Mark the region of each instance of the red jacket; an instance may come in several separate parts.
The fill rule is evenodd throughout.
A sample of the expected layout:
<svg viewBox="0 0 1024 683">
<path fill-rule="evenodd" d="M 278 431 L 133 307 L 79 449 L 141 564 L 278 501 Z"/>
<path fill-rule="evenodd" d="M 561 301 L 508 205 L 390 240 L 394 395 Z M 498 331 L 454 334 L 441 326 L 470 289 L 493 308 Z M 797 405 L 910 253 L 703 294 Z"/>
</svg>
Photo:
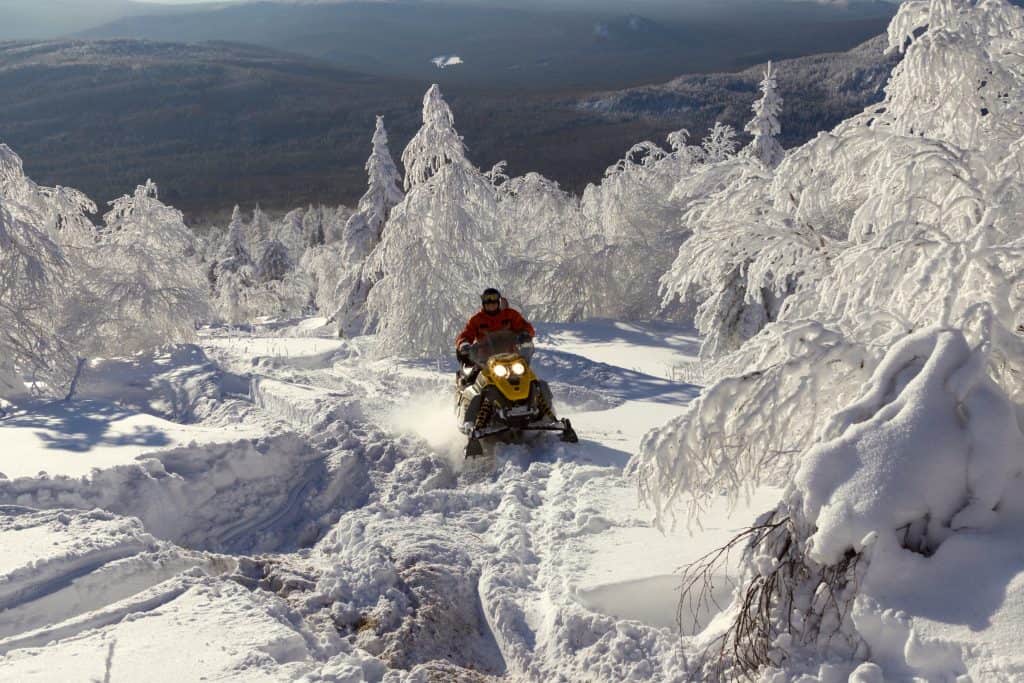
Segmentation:
<svg viewBox="0 0 1024 683">
<path fill-rule="evenodd" d="M 505 308 L 492 315 L 482 310 L 473 315 L 457 338 L 455 344 L 457 349 L 462 343 L 474 343 L 478 341 L 484 336 L 498 330 L 510 330 L 514 332 L 527 333 L 532 337 L 536 335 L 532 325 L 522 317 L 520 313 L 511 308 Z"/>
</svg>

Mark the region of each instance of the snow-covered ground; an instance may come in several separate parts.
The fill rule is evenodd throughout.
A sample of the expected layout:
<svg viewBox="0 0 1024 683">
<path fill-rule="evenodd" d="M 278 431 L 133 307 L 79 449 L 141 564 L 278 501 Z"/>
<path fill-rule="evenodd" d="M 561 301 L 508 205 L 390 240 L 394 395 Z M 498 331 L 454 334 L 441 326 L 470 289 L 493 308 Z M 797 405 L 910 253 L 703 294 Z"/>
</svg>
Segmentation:
<svg viewBox="0 0 1024 683">
<path fill-rule="evenodd" d="M 91 367 L 76 402 L 23 405 L 0 423 L 0 515 L 0 677 L 4 680 L 295 680 L 404 680 L 414 671 L 437 680 L 483 680 L 493 676 L 515 680 L 680 678 L 684 669 L 677 652 L 675 571 L 753 515 L 750 509 L 727 515 L 698 534 L 656 531 L 622 470 L 646 431 L 678 413 L 699 389 L 671 380 L 674 366 L 692 362 L 698 341 L 685 329 L 601 321 L 573 326 L 544 326 L 536 365 L 553 383 L 559 408 L 575 422 L 583 440 L 575 447 L 544 439 L 523 447 L 502 447 L 494 459 L 465 465 L 452 414 L 448 361 L 364 361 L 362 351 L 372 340 L 339 341 L 317 333 L 314 324 L 235 334 L 212 330 L 197 348 Z M 192 407 L 205 399 L 202 410 L 170 409 L 170 394 Z M 772 501 L 771 491 L 753 503 L 756 510 Z"/>
<path fill-rule="evenodd" d="M 779 499 L 779 490 L 761 489 L 739 510 L 730 511 L 723 497 L 694 531 L 656 529 L 623 470 L 645 432 L 679 413 L 700 389 L 672 380 L 674 367 L 693 364 L 698 341 L 684 328 L 596 321 L 578 325 L 542 326 L 535 367 L 553 383 L 558 408 L 573 420 L 583 440 L 576 446 L 542 438 L 527 446 L 501 446 L 494 459 L 464 464 L 451 410 L 449 361 L 368 361 L 364 352 L 373 339 L 334 341 L 305 323 L 266 334 L 211 331 L 199 346 L 89 368 L 80 401 L 22 406 L 0 424 L 0 640 L 0 681 L 102 680 L 514 681 L 689 681 L 682 642 L 715 615 L 679 613 L 679 569 L 724 542 Z M 996 624 L 1004 634 L 986 646 L 963 650 L 972 671 L 994 671 L 1008 681 L 1023 670 L 1015 651 L 1013 607 L 1021 601 L 1021 580 L 1005 576 L 1005 605 L 986 593 L 973 622 L 948 618 L 957 610 L 931 610 L 914 622 L 919 635 L 972 642 L 973 632 Z M 1019 548 L 1006 542 L 997 551 L 1015 560 L 1000 567 L 1024 567 Z M 720 604 L 727 605 L 733 577 L 721 575 L 716 582 Z M 118 403 L 111 386 L 127 385 Z"/>
</svg>

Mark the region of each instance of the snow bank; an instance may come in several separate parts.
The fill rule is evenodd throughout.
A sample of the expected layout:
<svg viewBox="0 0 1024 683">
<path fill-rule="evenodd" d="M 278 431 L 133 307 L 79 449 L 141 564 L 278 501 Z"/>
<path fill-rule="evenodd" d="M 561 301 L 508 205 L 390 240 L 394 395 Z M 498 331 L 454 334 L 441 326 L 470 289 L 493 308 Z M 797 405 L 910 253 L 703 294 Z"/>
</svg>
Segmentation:
<svg viewBox="0 0 1024 683">
<path fill-rule="evenodd" d="M 341 455 L 329 463 L 302 438 L 292 433 L 265 438 L 174 449 L 154 454 L 138 463 L 97 470 L 85 477 L 73 478 L 64 476 L 0 480 L 0 503 L 44 509 L 63 508 L 91 509 L 98 508 L 141 519 L 148 533 L 193 548 L 252 551 L 296 545 L 311 532 L 303 527 L 316 526 L 318 514 L 310 514 L 310 508 L 318 509 L 317 494 L 358 499 L 362 481 L 356 455 Z M 338 490 L 336 479 L 345 480 L 345 486 Z"/>
<path fill-rule="evenodd" d="M 203 338 L 203 345 L 216 360 L 224 366 L 239 369 L 256 366 L 267 360 L 284 363 L 292 367 L 311 369 L 330 367 L 334 358 L 347 358 L 354 353 L 352 345 L 345 340 L 320 338 L 315 336 L 293 337 L 276 336 L 216 337 Z"/>
<path fill-rule="evenodd" d="M 70 621 L 80 621 L 79 617 L 142 593 L 182 573 L 198 567 L 210 573 L 223 573 L 232 565 L 224 559 L 183 550 L 157 540 L 145 532 L 137 519 L 119 517 L 99 510 L 88 512 L 68 510 L 40 511 L 16 507 L 0 507 L 0 606 L 5 617 L 0 623 L 0 653 L 23 646 L 30 642 L 46 642 L 42 634 L 52 638 L 56 633 L 48 627 Z M 96 626 L 99 620 L 95 617 L 84 617 L 82 623 Z"/>
<path fill-rule="evenodd" d="M 239 421 L 250 406 L 238 401 L 229 401 L 214 408 L 211 421 L 197 424 L 181 424 L 105 401 L 81 400 L 72 402 L 22 402 L 0 422 L 0 439 L 5 444 L 0 453 L 0 478 L 41 477 L 43 472 L 49 476 L 83 477 L 94 470 L 133 465 L 154 451 L 186 445 L 231 441 L 256 435 L 265 431 L 266 427 Z"/>
<path fill-rule="evenodd" d="M 807 557 L 823 566 L 835 566 L 852 553 L 862 553 L 866 563 L 852 611 L 852 623 L 886 676 L 918 676 L 931 680 L 950 680 L 967 672 L 964 647 L 940 630 L 937 637 L 925 637 L 915 623 L 917 618 L 978 626 L 978 609 L 990 616 L 1000 609 L 985 592 L 1000 589 L 1024 568 L 1018 558 L 1001 557 L 1002 540 L 991 530 L 1011 524 L 1018 540 L 1021 526 L 1014 518 L 1024 474 L 1024 442 L 1015 407 L 988 374 L 985 350 L 971 348 L 959 330 L 928 330 L 909 336 L 889 352 L 862 391 L 862 397 L 830 420 L 825 432 L 831 438 L 808 451 L 796 476 L 791 500 L 802 502 L 802 515 L 814 531 L 806 541 Z M 973 606 L 956 595 L 967 592 L 979 601 Z M 992 583 L 979 592 L 977 584 L 986 573 Z M 1020 617 L 1009 622 L 1016 628 Z"/>
<path fill-rule="evenodd" d="M 294 428 L 303 430 L 312 428 L 320 423 L 358 414 L 359 410 L 353 406 L 353 395 L 349 392 L 281 381 L 261 376 L 253 378 L 251 385 L 251 397 L 255 405 L 266 413 L 286 422 Z"/>
<path fill-rule="evenodd" d="M 989 375 L 988 345 L 971 346 L 962 331 L 938 328 L 913 333 L 892 347 L 860 390 L 860 396 L 825 422 L 818 441 L 799 455 L 797 472 L 780 505 L 757 522 L 745 553 L 746 570 L 732 607 L 701 636 L 710 672 L 721 666 L 732 675 L 767 671 L 786 660 L 778 681 L 815 671 L 823 659 L 850 663 L 866 659 L 872 664 L 850 679 L 881 680 L 921 679 L 953 682 L 966 673 L 980 677 L 997 660 L 1001 670 L 1014 671 L 1020 662 L 1002 646 L 1024 623 L 1016 609 L 1024 568 L 1018 545 L 1024 529 L 1024 439 L 1015 405 Z M 1000 656 L 985 653 L 991 641 Z M 714 564 L 697 571 L 714 572 Z M 835 674 L 818 674 L 823 682 Z"/>
<path fill-rule="evenodd" d="M 100 511 L 79 515 L 60 512 L 36 513 L 23 508 L 0 506 L 0 608 L 6 611 L 64 577 L 82 572 L 89 566 L 102 564 L 156 548 L 156 540 L 143 532 L 137 520 L 125 519 Z"/>
<path fill-rule="evenodd" d="M 911 336 L 893 348 L 865 386 L 860 399 L 831 419 L 825 433 L 832 439 L 808 451 L 794 481 L 803 501 L 804 516 L 817 527 L 809 540 L 811 557 L 823 564 L 833 564 L 849 549 L 859 551 L 881 533 L 909 548 L 930 554 L 955 531 L 989 528 L 997 518 L 996 511 L 1011 480 L 1024 472 L 1024 442 L 1014 406 L 987 375 L 985 353 L 971 349 L 959 331 L 927 331 Z"/>
<path fill-rule="evenodd" d="M 127 358 L 99 360 L 89 363 L 84 370 L 78 384 L 77 398 L 114 402 L 121 406 L 179 423 L 192 423 L 208 418 L 224 398 L 224 384 L 232 384 L 226 373 L 212 363 L 200 347 L 190 344 L 167 346 Z"/>
</svg>

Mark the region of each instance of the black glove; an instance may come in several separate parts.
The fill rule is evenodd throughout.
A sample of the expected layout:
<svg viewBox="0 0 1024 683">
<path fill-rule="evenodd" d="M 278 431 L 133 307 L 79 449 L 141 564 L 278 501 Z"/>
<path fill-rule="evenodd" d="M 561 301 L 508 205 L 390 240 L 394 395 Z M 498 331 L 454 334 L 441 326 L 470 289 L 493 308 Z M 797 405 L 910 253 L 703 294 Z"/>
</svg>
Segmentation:
<svg viewBox="0 0 1024 683">
<path fill-rule="evenodd" d="M 517 343 L 522 344 L 532 342 L 533 338 L 529 333 L 523 332 L 518 335 L 517 339 Z"/>
<path fill-rule="evenodd" d="M 457 360 L 464 364 L 469 364 L 470 360 L 470 355 L 471 345 L 465 342 L 460 344 L 457 350 L 456 354 Z"/>
</svg>

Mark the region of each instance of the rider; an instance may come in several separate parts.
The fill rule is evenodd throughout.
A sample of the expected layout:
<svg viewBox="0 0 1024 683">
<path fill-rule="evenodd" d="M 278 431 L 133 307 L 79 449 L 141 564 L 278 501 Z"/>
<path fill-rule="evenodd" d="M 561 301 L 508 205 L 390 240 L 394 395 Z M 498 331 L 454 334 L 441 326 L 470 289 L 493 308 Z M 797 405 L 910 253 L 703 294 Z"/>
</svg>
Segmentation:
<svg viewBox="0 0 1024 683">
<path fill-rule="evenodd" d="M 470 365 L 469 350 L 470 346 L 492 332 L 506 330 L 519 333 L 522 341 L 530 341 L 535 335 L 534 328 L 519 312 L 511 308 L 496 288 L 488 288 L 481 294 L 482 309 L 472 316 L 456 339 L 457 359 L 464 365 Z M 470 378 L 463 380 L 468 383 Z M 475 373 L 471 379 L 475 380 Z"/>
</svg>

